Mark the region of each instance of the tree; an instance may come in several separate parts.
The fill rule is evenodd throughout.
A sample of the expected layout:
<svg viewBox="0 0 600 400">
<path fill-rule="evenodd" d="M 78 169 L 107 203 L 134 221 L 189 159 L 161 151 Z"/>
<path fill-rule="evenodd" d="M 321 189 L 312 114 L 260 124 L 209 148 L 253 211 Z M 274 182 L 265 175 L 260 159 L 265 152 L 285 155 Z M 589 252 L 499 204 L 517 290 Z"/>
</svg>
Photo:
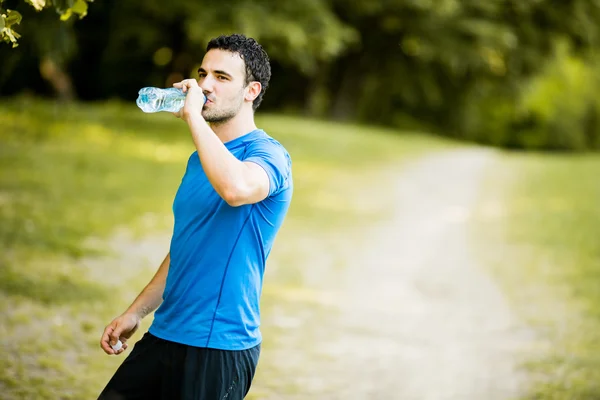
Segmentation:
<svg viewBox="0 0 600 400">
<path fill-rule="evenodd" d="M 3 72 L 0 76 L 0 82 L 8 77 L 25 54 L 35 54 L 39 72 L 42 78 L 47 81 L 58 98 L 62 100 L 72 100 L 75 96 L 75 92 L 71 77 L 67 70 L 67 65 L 77 52 L 77 46 L 75 36 L 72 27 L 73 21 L 83 18 L 87 13 L 89 0 L 0 0 L 0 15 L 1 39 L 5 42 L 12 45 L 13 49 L 18 46 L 18 40 L 21 35 L 14 30 L 15 25 L 19 25 L 24 17 L 29 23 L 22 28 L 27 38 L 27 51 L 11 50 L 3 59 Z M 8 7 L 19 8 L 19 11 Z"/>
<path fill-rule="evenodd" d="M 591 50 L 600 50 L 600 4 L 598 0 L 352 0 L 233 0 L 215 3 L 186 0 L 171 0 L 167 7 L 163 0 L 104 0 L 95 5 L 83 24 L 71 16 L 82 10 L 88 0 L 52 1 L 52 7 L 65 11 L 66 23 L 61 23 L 54 13 L 37 12 L 23 0 L 0 0 L 18 10 L 23 16 L 21 48 L 0 47 L 0 92 L 10 95 L 26 89 L 46 92 L 48 87 L 35 78 L 45 78 L 60 96 L 69 98 L 68 78 L 72 78 L 79 97 L 87 100 L 117 97 L 131 100 L 142 86 L 161 86 L 194 75 L 208 39 L 217 35 L 238 32 L 256 38 L 268 50 L 273 66 L 273 84 L 263 106 L 298 111 L 303 109 L 314 115 L 381 124 L 401 124 L 405 116 L 437 126 L 446 133 L 474 140 L 490 141 L 490 114 L 507 121 L 527 83 L 551 61 L 556 42 L 564 39 L 576 57 Z M 20 19 L 20 14 L 3 10 L 3 39 L 12 43 L 8 34 Z M 50 7 L 50 1 L 28 0 L 29 4 Z M 509 130 L 498 122 L 497 132 Z"/>
<path fill-rule="evenodd" d="M 69 20 L 74 15 L 83 18 L 87 13 L 88 7 L 88 3 L 94 0 L 24 0 L 29 4 L 37 11 L 41 11 L 53 7 L 63 21 Z M 13 48 L 18 46 L 18 40 L 21 36 L 14 29 L 15 26 L 20 24 L 22 20 L 22 14 L 13 9 L 4 9 L 2 4 L 8 0 L 0 0 L 0 39 L 6 43 L 11 43 Z"/>
<path fill-rule="evenodd" d="M 581 0 L 561 2 L 550 0 L 450 0 L 428 1 L 406 0 L 333 0 L 335 12 L 343 22 L 359 31 L 361 47 L 337 60 L 335 70 L 343 70 L 336 93 L 332 106 L 332 113 L 340 118 L 357 117 L 363 120 L 392 123 L 398 109 L 420 118 L 425 118 L 441 126 L 461 129 L 471 102 L 477 102 L 477 97 L 490 90 L 505 90 L 516 88 L 529 77 L 537 73 L 552 56 L 553 43 L 559 38 L 565 38 L 576 48 L 583 50 L 598 47 L 600 35 L 600 8 L 596 2 Z"/>
</svg>

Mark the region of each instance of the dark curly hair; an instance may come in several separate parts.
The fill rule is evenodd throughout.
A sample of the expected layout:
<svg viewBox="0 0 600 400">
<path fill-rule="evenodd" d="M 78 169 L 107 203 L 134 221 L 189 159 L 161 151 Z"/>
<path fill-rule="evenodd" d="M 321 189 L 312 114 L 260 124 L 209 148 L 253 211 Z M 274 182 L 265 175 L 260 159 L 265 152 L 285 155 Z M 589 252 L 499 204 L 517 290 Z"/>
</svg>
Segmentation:
<svg viewBox="0 0 600 400">
<path fill-rule="evenodd" d="M 209 41 L 206 51 L 213 49 L 225 50 L 230 52 L 239 54 L 245 64 L 246 76 L 245 84 L 247 85 L 252 81 L 256 81 L 260 82 L 262 87 L 261 91 L 253 103 L 253 110 L 257 109 L 261 103 L 264 94 L 267 89 L 271 75 L 271 68 L 268 55 L 259 43 L 255 39 L 239 34 L 233 34 L 228 36 L 223 35 Z"/>
</svg>

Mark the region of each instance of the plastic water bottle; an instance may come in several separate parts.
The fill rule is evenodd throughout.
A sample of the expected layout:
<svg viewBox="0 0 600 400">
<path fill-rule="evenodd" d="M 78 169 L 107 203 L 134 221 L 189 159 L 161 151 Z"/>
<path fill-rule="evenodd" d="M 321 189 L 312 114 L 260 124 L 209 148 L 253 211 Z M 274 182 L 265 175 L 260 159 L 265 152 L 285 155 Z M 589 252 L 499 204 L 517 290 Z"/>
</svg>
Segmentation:
<svg viewBox="0 0 600 400">
<path fill-rule="evenodd" d="M 176 87 L 163 89 L 154 87 L 145 87 L 138 91 L 138 97 L 136 101 L 137 106 L 145 113 L 153 113 L 161 111 L 173 112 L 177 112 L 184 106 L 186 94 Z"/>
</svg>

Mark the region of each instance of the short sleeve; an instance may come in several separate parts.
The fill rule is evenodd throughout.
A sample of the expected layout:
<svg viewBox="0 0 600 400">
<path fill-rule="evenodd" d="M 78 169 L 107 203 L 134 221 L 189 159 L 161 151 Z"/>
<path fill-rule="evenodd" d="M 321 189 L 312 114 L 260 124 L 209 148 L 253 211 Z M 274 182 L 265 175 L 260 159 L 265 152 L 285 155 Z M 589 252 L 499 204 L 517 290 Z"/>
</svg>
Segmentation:
<svg viewBox="0 0 600 400">
<path fill-rule="evenodd" d="M 247 149 L 243 161 L 256 163 L 265 170 L 269 178 L 270 187 L 269 188 L 269 196 L 275 195 L 288 187 L 291 170 L 291 160 L 289 155 L 283 146 L 274 140 L 267 139 L 258 140 L 250 144 Z"/>
</svg>

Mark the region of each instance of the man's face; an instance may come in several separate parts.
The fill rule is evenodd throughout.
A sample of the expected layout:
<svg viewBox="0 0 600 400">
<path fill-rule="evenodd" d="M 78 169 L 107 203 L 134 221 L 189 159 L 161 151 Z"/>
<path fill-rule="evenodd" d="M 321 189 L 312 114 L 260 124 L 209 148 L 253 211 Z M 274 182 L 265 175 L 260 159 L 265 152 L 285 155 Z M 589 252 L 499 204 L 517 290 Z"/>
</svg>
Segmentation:
<svg viewBox="0 0 600 400">
<path fill-rule="evenodd" d="M 219 123 L 223 123 L 236 116 L 244 103 L 245 87 L 245 64 L 239 54 L 217 49 L 213 49 L 207 52 L 198 71 L 199 78 L 198 83 L 203 90 L 207 98 L 207 102 L 203 108 L 202 115 L 207 122 Z"/>
</svg>

